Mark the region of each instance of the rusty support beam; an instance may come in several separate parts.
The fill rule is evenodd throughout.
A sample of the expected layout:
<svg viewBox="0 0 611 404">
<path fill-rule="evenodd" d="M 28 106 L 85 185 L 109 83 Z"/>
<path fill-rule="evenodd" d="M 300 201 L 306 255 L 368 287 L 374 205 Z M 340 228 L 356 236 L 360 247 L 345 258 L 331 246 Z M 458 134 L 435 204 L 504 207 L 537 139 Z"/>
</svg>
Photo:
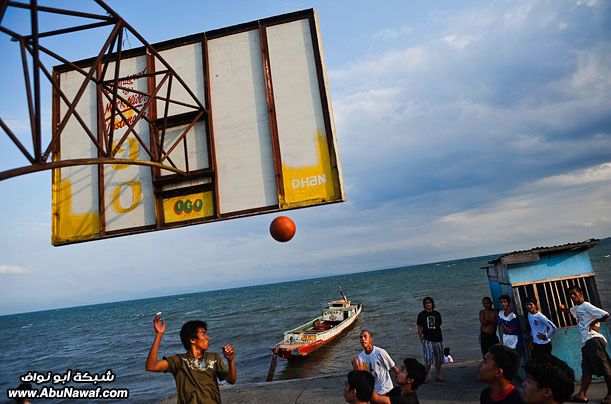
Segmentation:
<svg viewBox="0 0 611 404">
<path fill-rule="evenodd" d="M 32 92 L 30 80 L 30 76 L 28 66 L 28 59 L 25 51 L 26 47 L 25 43 L 23 38 L 19 38 L 20 49 L 22 65 L 24 80 L 27 102 L 29 116 L 30 122 L 30 129 L 32 134 L 34 134 L 36 130 L 34 109 L 32 97 Z M 35 65 L 33 69 L 36 69 Z"/>
<path fill-rule="evenodd" d="M 259 24 L 259 32 L 263 71 L 266 93 L 266 98 L 268 110 L 268 115 L 273 158 L 274 162 L 275 178 L 279 205 L 284 204 L 285 195 L 282 166 L 278 128 L 277 123 L 274 96 L 271 67 L 269 56 L 269 51 L 266 27 Z"/>
<path fill-rule="evenodd" d="M 43 162 L 41 151 L 42 146 L 41 131 L 40 78 L 39 69 L 33 69 L 34 89 L 34 114 L 36 119 L 34 124 L 35 128 L 35 132 L 32 133 L 32 138 L 34 150 L 34 156 L 37 162 Z M 39 57 L 38 32 L 38 9 L 37 0 L 31 0 L 31 25 L 33 45 L 33 50 L 32 55 L 35 66 L 38 65 Z"/>
<path fill-rule="evenodd" d="M 198 122 L 203 114 L 202 110 L 199 113 L 177 139 L 175 142 L 168 151 L 164 154 L 160 160 L 160 162 L 162 162 L 166 160 L 171 152 L 175 149 L 180 142 L 180 141 L 184 139 L 188 133 L 189 130 L 194 126 L 196 122 Z"/>
<path fill-rule="evenodd" d="M 122 34 L 123 30 L 120 29 L 117 36 L 114 37 L 105 55 L 102 59 L 101 63 L 102 67 L 103 65 L 101 75 L 98 71 L 96 78 L 96 85 L 99 86 L 103 77 L 105 77 L 108 66 L 110 62 L 111 56 L 114 48 L 117 43 L 117 38 Z"/>
<path fill-rule="evenodd" d="M 159 143 L 159 151 L 158 158 L 160 158 L 163 152 L 164 147 L 165 143 L 165 137 L 166 133 L 168 116 L 169 106 L 169 102 L 166 100 L 164 108 L 164 113 L 163 117 L 162 130 L 161 137 Z M 167 99 L 169 99 L 171 93 L 172 77 L 170 77 L 166 94 Z M 159 134 L 156 133 L 154 135 L 156 139 Z"/>
<path fill-rule="evenodd" d="M 151 161 L 143 160 L 117 159 L 101 158 L 102 159 L 91 158 L 86 159 L 74 159 L 40 163 L 34 164 L 0 172 L 0 181 L 10 178 L 31 173 L 53 169 L 75 166 L 102 164 L 122 164 L 137 165 L 155 167 L 165 170 L 171 171 L 181 175 L 187 175 L 184 171 L 174 167 Z"/>
<path fill-rule="evenodd" d="M 36 162 L 34 158 L 23 145 L 19 140 L 12 132 L 9 127 L 5 124 L 3 120 L 0 117 L 0 126 L 19 149 L 22 153 L 32 164 Z"/>
<path fill-rule="evenodd" d="M 108 135 L 106 138 L 106 122 L 104 113 L 102 113 L 103 129 L 104 127 L 103 135 L 107 140 L 106 149 L 108 153 L 112 153 L 112 148 L 115 126 L 115 114 L 117 98 L 117 93 L 118 91 L 117 86 L 119 82 L 120 67 L 122 47 L 123 29 L 119 31 L 117 43 L 118 56 L 115 62 L 115 68 L 114 81 L 115 85 L 113 89 L 113 98 L 111 102 L 112 107 L 111 107 L 110 130 L 108 131 Z M 105 80 L 105 74 L 108 63 L 107 63 L 99 80 Z M 96 85 L 100 91 L 101 89 L 101 84 Z"/>
<path fill-rule="evenodd" d="M 88 24 L 50 31 L 43 32 L 38 34 L 38 38 L 40 38 L 52 36 L 81 31 L 84 30 L 97 28 L 113 24 L 113 21 L 103 21 L 96 23 Z M 22 37 L 29 42 L 34 37 L 31 35 Z"/>
<path fill-rule="evenodd" d="M 107 16 L 95 14 L 62 9 L 55 8 L 43 6 L 38 6 L 37 9 L 39 11 L 57 14 L 74 16 L 78 17 L 94 19 L 105 20 L 110 20 L 117 17 L 116 13 L 112 12 L 110 16 Z M 25 3 L 21 3 L 14 1 L 9 1 L 8 5 L 13 7 L 25 9 L 32 9 L 31 5 Z"/>
<path fill-rule="evenodd" d="M 9 1 L 7 0 L 1 0 L 0 3 L 0 23 L 2 22 L 5 12 L 8 6 Z"/>
<path fill-rule="evenodd" d="M 218 182 L 218 173 L 216 169 L 217 165 L 216 158 L 216 153 L 214 133 L 214 128 L 212 116 L 212 107 L 210 81 L 210 72 L 208 54 L 208 39 L 205 33 L 201 43 L 202 49 L 203 67 L 202 72 L 205 92 L 204 93 L 206 109 L 207 113 L 206 118 L 207 127 L 206 128 L 207 135 L 208 155 L 209 166 L 212 172 L 214 192 L 213 191 L 214 203 L 214 214 L 216 218 L 220 218 L 220 208 Z"/>
</svg>

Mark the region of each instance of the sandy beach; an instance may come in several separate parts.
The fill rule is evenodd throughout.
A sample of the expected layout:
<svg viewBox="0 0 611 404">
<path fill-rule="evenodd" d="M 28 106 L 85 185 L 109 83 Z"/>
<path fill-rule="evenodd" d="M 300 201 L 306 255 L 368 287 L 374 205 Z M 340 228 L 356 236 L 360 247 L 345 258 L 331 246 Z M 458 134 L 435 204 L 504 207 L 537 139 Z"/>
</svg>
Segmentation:
<svg viewBox="0 0 611 404">
<path fill-rule="evenodd" d="M 299 404 L 313 403 L 326 404 L 340 404 L 345 402 L 343 398 L 343 386 L 346 376 L 345 374 L 338 375 L 281 381 L 241 384 L 222 386 L 222 397 L 223 403 L 230 404 L 238 403 L 261 404 L 273 403 L 278 404 L 290 403 Z M 486 386 L 476 379 L 479 361 L 468 361 L 444 366 L 442 372 L 445 382 L 441 383 L 431 382 L 421 386 L 418 390 L 420 403 L 479 403 L 480 391 Z M 593 383 L 589 390 L 590 402 L 599 402 L 606 393 L 604 383 Z M 176 396 L 161 400 L 160 404 L 175 404 Z M 577 390 L 580 385 L 575 385 Z"/>
</svg>

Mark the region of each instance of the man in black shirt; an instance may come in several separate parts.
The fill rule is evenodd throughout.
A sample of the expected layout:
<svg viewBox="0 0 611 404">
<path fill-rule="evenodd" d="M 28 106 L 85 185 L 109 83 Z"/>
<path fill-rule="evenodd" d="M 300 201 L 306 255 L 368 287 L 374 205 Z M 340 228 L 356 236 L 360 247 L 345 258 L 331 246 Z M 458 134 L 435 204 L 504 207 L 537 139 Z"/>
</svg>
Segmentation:
<svg viewBox="0 0 611 404">
<path fill-rule="evenodd" d="M 443 361 L 443 341 L 441 329 L 442 319 L 440 313 L 435 310 L 434 300 L 430 297 L 424 297 L 423 302 L 424 310 L 419 313 L 417 318 L 418 334 L 423 347 L 424 363 L 426 373 L 424 383 L 428 383 L 428 376 L 431 366 L 435 364 L 435 380 L 438 382 L 443 382 L 440 372 Z"/>
</svg>

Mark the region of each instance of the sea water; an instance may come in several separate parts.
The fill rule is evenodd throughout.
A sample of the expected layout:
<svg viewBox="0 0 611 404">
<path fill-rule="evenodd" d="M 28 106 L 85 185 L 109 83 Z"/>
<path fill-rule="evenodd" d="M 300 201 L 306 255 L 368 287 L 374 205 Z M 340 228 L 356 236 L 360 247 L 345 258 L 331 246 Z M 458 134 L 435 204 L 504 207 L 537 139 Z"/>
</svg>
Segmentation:
<svg viewBox="0 0 611 404">
<path fill-rule="evenodd" d="M 366 328 L 374 332 L 374 344 L 385 348 L 397 362 L 409 355 L 421 359 L 421 348 L 417 336 L 416 317 L 422 306 L 422 297 L 431 296 L 443 318 L 444 345 L 450 348 L 455 361 L 480 359 L 478 313 L 481 308 L 481 298 L 489 294 L 486 272 L 480 268 L 497 255 L 444 262 L 266 285 L 27 313 L 0 317 L 0 387 L 5 400 L 7 389 L 19 385 L 19 377 L 29 372 L 64 374 L 69 370 L 101 374 L 110 369 L 115 376 L 113 383 L 99 383 L 105 388 L 124 388 L 129 390 L 129 402 L 152 402 L 175 393 L 174 379 L 170 374 L 150 373 L 143 369 L 154 335 L 152 319 L 160 310 L 167 325 L 158 356 L 184 352 L 179 336 L 180 327 L 187 319 L 207 320 L 211 351 L 220 352 L 223 343 L 232 343 L 235 349 L 239 383 L 264 381 L 270 364 L 272 346 L 281 339 L 284 331 L 306 322 L 319 315 L 328 300 L 338 298 L 340 287 L 353 302 L 362 303 L 364 308 L 359 320 L 348 332 L 304 359 L 290 362 L 278 358 L 275 380 L 292 379 L 349 372 L 351 358 L 361 350 L 358 340 L 359 330 Z M 590 250 L 603 305 L 609 311 L 611 302 L 611 239 L 606 239 Z M 66 402 L 70 400 L 49 400 L 48 402 Z M 77 387 L 97 387 L 90 384 Z"/>
</svg>

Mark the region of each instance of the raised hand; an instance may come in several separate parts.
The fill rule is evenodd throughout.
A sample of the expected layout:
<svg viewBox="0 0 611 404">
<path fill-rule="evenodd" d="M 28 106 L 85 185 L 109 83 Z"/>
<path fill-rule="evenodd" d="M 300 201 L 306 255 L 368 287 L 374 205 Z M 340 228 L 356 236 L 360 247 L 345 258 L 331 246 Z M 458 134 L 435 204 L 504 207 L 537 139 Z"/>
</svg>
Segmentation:
<svg viewBox="0 0 611 404">
<path fill-rule="evenodd" d="M 228 361 L 233 361 L 235 357 L 235 352 L 233 346 L 230 344 L 225 344 L 222 349 L 222 351 L 225 357 Z"/>
<path fill-rule="evenodd" d="M 159 334 L 163 334 L 165 331 L 165 321 L 163 320 L 161 320 L 161 316 L 160 315 L 156 315 L 154 319 L 154 328 L 156 333 Z"/>
<path fill-rule="evenodd" d="M 363 361 L 357 356 L 355 356 L 352 360 L 352 365 L 354 370 L 367 370 Z"/>
</svg>

